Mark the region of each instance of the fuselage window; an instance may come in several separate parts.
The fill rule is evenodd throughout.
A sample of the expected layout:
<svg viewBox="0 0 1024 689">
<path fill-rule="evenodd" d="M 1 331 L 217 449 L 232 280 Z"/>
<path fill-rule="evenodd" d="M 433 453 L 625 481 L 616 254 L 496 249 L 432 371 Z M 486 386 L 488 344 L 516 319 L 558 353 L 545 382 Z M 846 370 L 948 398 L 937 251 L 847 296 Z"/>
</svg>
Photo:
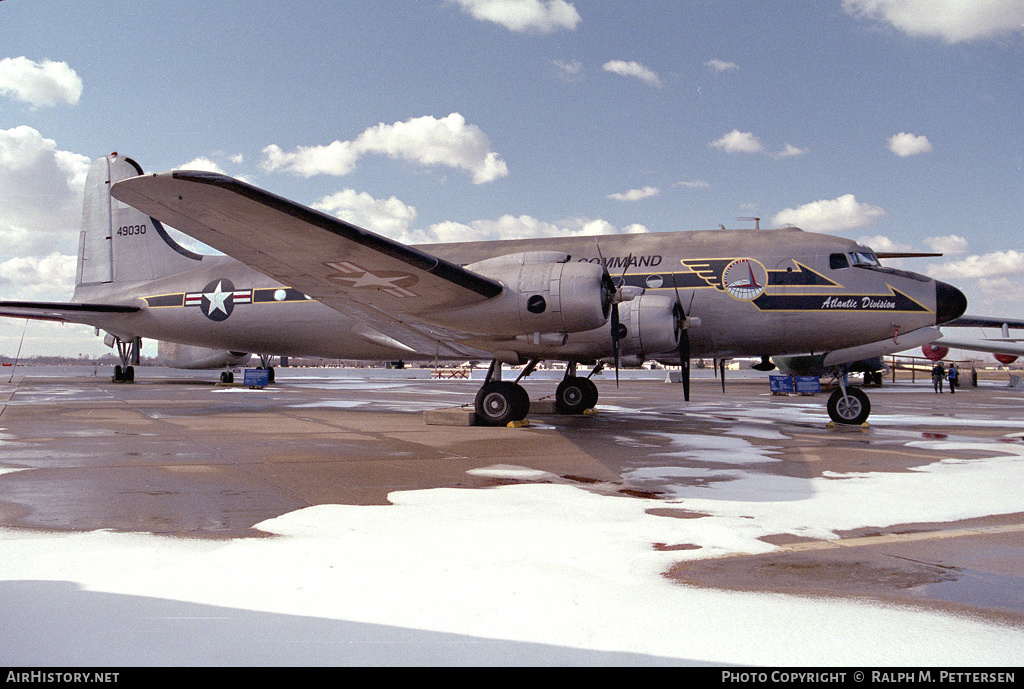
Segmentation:
<svg viewBox="0 0 1024 689">
<path fill-rule="evenodd" d="M 848 268 L 849 266 L 846 255 L 841 253 L 835 253 L 830 255 L 830 268 L 834 270 Z"/>
</svg>

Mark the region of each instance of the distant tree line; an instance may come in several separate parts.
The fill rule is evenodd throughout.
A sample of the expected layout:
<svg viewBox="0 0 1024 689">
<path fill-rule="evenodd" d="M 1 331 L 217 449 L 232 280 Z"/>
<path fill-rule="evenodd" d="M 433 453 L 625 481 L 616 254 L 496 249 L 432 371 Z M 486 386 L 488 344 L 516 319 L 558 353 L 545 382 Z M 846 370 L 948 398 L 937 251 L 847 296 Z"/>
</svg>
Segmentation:
<svg viewBox="0 0 1024 689">
<path fill-rule="evenodd" d="M 57 366 L 82 365 L 108 365 L 113 366 L 119 364 L 120 360 L 116 354 L 110 353 L 97 357 L 81 356 L 77 357 L 65 356 L 52 356 L 40 355 L 28 357 L 22 357 L 16 361 L 17 365 L 53 365 Z M 0 355 L 0 364 L 14 364 L 15 360 L 14 356 Z M 155 360 L 149 357 L 142 356 L 140 360 L 141 365 L 155 365 Z"/>
</svg>

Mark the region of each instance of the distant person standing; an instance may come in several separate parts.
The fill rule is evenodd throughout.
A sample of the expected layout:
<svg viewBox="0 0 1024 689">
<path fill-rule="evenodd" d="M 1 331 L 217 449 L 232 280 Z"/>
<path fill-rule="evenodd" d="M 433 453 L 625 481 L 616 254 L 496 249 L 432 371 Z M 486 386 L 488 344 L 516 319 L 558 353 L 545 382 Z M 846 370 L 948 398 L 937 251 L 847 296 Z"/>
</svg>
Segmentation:
<svg viewBox="0 0 1024 689">
<path fill-rule="evenodd" d="M 932 370 L 932 374 L 933 386 L 936 393 L 941 393 L 943 386 L 943 380 L 945 376 L 945 368 L 941 361 L 937 361 Z"/>
<path fill-rule="evenodd" d="M 958 384 L 958 380 L 959 372 L 955 364 L 956 363 L 951 363 L 948 371 L 947 376 L 949 382 L 950 392 L 955 395 L 955 389 Z"/>
</svg>

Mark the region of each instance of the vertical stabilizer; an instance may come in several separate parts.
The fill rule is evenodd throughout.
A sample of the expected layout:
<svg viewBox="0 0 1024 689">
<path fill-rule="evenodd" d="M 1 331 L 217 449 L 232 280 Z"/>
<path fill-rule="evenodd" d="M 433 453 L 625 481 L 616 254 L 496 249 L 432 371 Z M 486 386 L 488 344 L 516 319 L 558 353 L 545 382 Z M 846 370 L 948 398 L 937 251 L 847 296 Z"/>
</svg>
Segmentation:
<svg viewBox="0 0 1024 689">
<path fill-rule="evenodd" d="M 87 175 L 84 199 L 83 221 L 80 239 L 76 285 L 93 285 L 117 282 L 147 281 L 196 268 L 203 256 L 187 250 L 175 242 L 160 223 L 147 215 L 111 197 L 110 188 L 116 182 L 142 174 L 142 168 L 131 159 L 114 153 L 94 161 Z"/>
</svg>

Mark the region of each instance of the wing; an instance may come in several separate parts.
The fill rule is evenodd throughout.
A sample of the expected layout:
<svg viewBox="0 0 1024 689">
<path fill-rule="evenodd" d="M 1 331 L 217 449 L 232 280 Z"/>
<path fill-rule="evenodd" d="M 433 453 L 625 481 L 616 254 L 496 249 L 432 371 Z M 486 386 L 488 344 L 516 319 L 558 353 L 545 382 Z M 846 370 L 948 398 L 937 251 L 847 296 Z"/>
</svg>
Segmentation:
<svg viewBox="0 0 1024 689">
<path fill-rule="evenodd" d="M 990 327 L 1001 328 L 1005 325 L 1009 328 L 1013 328 L 1017 329 L 1024 328 L 1024 321 L 1012 319 L 1001 319 L 993 317 L 974 316 L 966 315 L 945 323 L 944 322 L 943 327 Z"/>
<path fill-rule="evenodd" d="M 179 171 L 129 178 L 114 185 L 110 194 L 122 201 L 340 312 L 357 315 L 373 328 L 423 353 L 479 354 L 479 350 L 444 346 L 469 335 L 430 325 L 430 313 L 475 304 L 501 294 L 502 284 L 449 262 L 224 175 L 195 171 Z"/>
<path fill-rule="evenodd" d="M 37 302 L 3 301 L 0 304 L 0 316 L 95 325 L 100 322 L 109 322 L 112 317 L 133 314 L 141 310 L 138 306 L 74 303 L 64 302 Z"/>
<path fill-rule="evenodd" d="M 994 317 L 976 316 L 966 315 L 943 324 L 943 327 L 965 327 L 998 328 L 1003 329 L 1004 339 L 990 339 L 984 338 L 972 339 L 943 336 L 931 344 L 955 349 L 1018 356 L 1024 356 L 1024 345 L 1018 340 L 1008 338 L 1008 328 L 1019 329 L 1024 327 L 1024 321 L 1011 319 L 1002 319 Z"/>
<path fill-rule="evenodd" d="M 1024 356 L 1024 343 L 1010 340 L 962 339 L 943 337 L 931 343 L 931 344 L 954 349 L 1020 356 Z"/>
</svg>

